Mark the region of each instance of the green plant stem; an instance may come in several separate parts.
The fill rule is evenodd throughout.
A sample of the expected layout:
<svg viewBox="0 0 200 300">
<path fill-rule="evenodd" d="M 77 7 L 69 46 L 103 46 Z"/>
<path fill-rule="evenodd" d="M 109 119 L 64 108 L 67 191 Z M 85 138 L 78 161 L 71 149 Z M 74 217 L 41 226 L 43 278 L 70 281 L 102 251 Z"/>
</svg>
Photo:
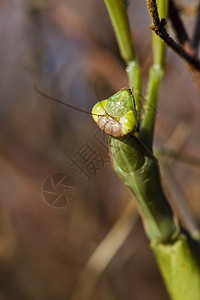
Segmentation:
<svg viewBox="0 0 200 300">
<path fill-rule="evenodd" d="M 136 60 L 135 59 L 135 54 L 131 41 L 131 37 L 129 25 L 125 3 L 123 1 L 119 0 L 104 0 L 106 6 L 114 29 L 119 48 L 122 57 L 128 66 L 129 62 Z"/>
<path fill-rule="evenodd" d="M 161 82 L 164 72 L 165 50 L 165 46 L 162 40 L 154 33 L 152 33 L 152 45 L 153 51 L 154 63 L 150 70 L 149 79 L 147 87 L 146 104 L 145 102 L 144 112 L 142 118 L 140 130 L 140 138 L 150 151 L 152 151 L 152 147 L 154 131 L 155 119 L 156 119 L 157 107 L 159 91 Z M 167 19 L 168 11 L 168 1 L 164 0 L 159 2 L 159 16 Z"/>
<path fill-rule="evenodd" d="M 161 68 L 159 64 L 154 64 L 151 68 L 150 70 L 148 84 L 147 88 L 146 101 L 142 118 L 139 137 L 150 151 L 152 152 L 152 148 L 154 132 L 155 121 L 157 112 L 157 107 L 159 91 L 162 78 L 164 73 L 162 68 Z"/>
<path fill-rule="evenodd" d="M 173 219 L 173 215 L 168 203 L 167 202 L 160 183 L 160 176 L 156 158 L 153 156 L 135 136 L 129 136 L 122 138 L 110 138 L 110 150 L 112 157 L 113 168 L 124 183 L 131 191 L 136 198 L 139 205 L 139 211 L 142 218 L 146 233 L 150 240 L 156 242 L 169 242 L 176 239 L 179 233 L 179 228 L 175 223 Z"/>
<path fill-rule="evenodd" d="M 140 122 L 141 110 L 141 103 L 142 99 L 141 86 L 141 82 L 140 67 L 137 61 L 131 61 L 126 69 L 127 75 L 128 75 L 129 83 L 130 86 L 133 87 L 133 91 L 135 102 L 137 114 L 139 120 Z"/>
<path fill-rule="evenodd" d="M 119 0 L 104 0 L 106 6 L 110 17 L 119 47 L 120 53 L 126 64 L 126 69 L 129 80 L 130 87 L 133 87 L 135 101 L 137 113 L 140 119 L 142 93 L 141 92 L 141 81 L 140 68 L 136 58 L 135 52 L 131 40 L 131 36 L 126 7 L 125 1 Z"/>
<path fill-rule="evenodd" d="M 154 253 L 160 270 L 164 279 L 170 295 L 171 299 L 178 300 L 200 300 L 200 277 L 199 256 L 198 249 L 185 234 L 181 234 L 177 240 L 173 243 L 168 244 L 156 243 L 157 244 L 151 243 L 151 247 Z"/>
<path fill-rule="evenodd" d="M 185 234 L 180 233 L 180 227 L 175 223 L 172 211 L 166 199 L 161 186 L 159 170 L 156 159 L 152 154 L 152 147 L 159 89 L 164 71 L 165 47 L 162 41 L 153 33 L 153 46 L 154 64 L 150 71 L 147 93 L 147 99 L 141 124 L 139 139 L 132 135 L 121 138 L 115 138 L 111 137 L 109 142 L 112 161 L 114 170 L 136 198 L 146 233 L 151 242 L 151 246 L 171 297 L 175 300 L 196 300 L 200 299 L 200 278 L 199 255 L 195 250 L 191 241 Z M 125 7 L 123 2 L 119 0 L 105 0 L 116 34 L 122 56 L 129 68 L 128 73 L 130 85 L 135 84 L 139 78 L 137 74 L 138 69 L 134 63 L 136 62 L 134 52 L 130 55 L 131 48 L 130 35 Z M 167 0 L 159 0 L 159 12 L 162 17 L 167 17 Z M 123 44 L 122 39 L 123 33 L 125 36 L 127 45 Z"/>
</svg>

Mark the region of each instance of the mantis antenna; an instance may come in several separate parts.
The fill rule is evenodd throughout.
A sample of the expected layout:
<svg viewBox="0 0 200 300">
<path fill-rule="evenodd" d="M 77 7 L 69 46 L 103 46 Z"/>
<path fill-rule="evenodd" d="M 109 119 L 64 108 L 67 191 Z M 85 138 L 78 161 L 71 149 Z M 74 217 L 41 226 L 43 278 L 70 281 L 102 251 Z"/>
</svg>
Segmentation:
<svg viewBox="0 0 200 300">
<path fill-rule="evenodd" d="M 81 112 L 86 114 L 93 115 L 94 115 L 94 114 L 84 110 L 73 106 L 62 101 L 55 97 L 53 97 L 47 94 L 42 91 L 36 86 L 34 86 L 35 91 L 41 95 L 42 96 L 50 100 L 66 106 L 70 108 Z M 97 116 L 99 116 L 99 114 L 95 114 Z"/>
</svg>

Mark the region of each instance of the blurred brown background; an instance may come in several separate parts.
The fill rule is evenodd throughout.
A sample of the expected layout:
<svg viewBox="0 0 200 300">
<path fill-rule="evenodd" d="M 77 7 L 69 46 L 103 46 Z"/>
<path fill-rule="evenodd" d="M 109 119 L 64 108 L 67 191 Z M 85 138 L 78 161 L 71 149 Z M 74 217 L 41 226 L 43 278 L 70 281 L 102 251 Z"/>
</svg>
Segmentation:
<svg viewBox="0 0 200 300">
<path fill-rule="evenodd" d="M 79 108 L 89 111 L 98 99 L 104 99 L 128 84 L 124 64 L 120 57 L 111 25 L 104 4 L 103 0 L 68 1 L 12 0 L 1 0 L 0 5 L 0 129 L 0 183 L 1 187 L 0 220 L 0 299 L 81 299 L 152 300 L 169 299 L 163 284 L 141 224 L 131 195 L 114 173 L 108 160 L 106 141 L 99 135 L 97 127 L 90 116 L 65 107 L 42 97 L 33 89 L 35 85 L 45 92 Z M 167 147 L 175 151 L 198 157 L 200 152 L 199 128 L 200 124 L 200 99 L 182 61 L 168 49 L 165 75 L 161 91 L 155 138 L 155 147 Z M 198 166 L 184 164 L 176 160 L 169 160 L 162 170 L 166 191 L 172 204 L 178 193 L 189 207 L 198 223 L 200 219 L 200 171 Z M 152 63 L 150 22 L 144 2 L 130 0 L 129 13 L 133 42 L 141 65 L 144 96 L 148 75 L 148 70 Z M 85 145 L 90 146 L 101 160 L 94 160 L 94 152 L 89 152 L 86 164 L 93 158 L 91 162 L 92 169 L 80 169 L 72 164 L 72 159 L 76 159 Z M 194 26 L 195 10 L 191 9 L 182 15 L 190 34 Z M 56 196 L 62 194 L 67 185 L 72 186 L 71 194 L 67 189 L 70 205 L 64 196 L 58 203 Z M 178 1 L 183 5 L 194 9 L 198 1 Z M 51 179 L 56 185 L 62 177 L 65 181 L 54 192 Z M 176 186 L 171 187 L 167 178 L 170 171 Z M 50 193 L 44 197 L 43 191 L 49 189 Z M 100 170 L 94 168 L 94 161 Z"/>
</svg>

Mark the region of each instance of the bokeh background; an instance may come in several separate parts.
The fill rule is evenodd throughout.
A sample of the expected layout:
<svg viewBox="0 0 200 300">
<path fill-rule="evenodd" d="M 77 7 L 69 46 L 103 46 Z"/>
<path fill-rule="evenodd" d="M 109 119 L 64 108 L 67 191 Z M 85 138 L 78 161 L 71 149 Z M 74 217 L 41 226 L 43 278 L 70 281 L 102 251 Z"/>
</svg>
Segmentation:
<svg viewBox="0 0 200 300">
<path fill-rule="evenodd" d="M 135 206 L 135 200 L 114 173 L 108 158 L 108 151 L 106 137 L 100 134 L 91 116 L 53 102 L 41 96 L 33 88 L 37 85 L 41 90 L 74 106 L 89 111 L 98 99 L 104 99 L 128 84 L 124 64 L 120 57 L 114 34 L 103 0 L 0 0 L 0 191 L 0 300 L 17 299 L 65 299 L 152 300 L 169 299 L 152 254 Z M 155 137 L 155 149 L 166 148 L 182 154 L 198 158 L 200 151 L 199 129 L 200 125 L 200 100 L 194 85 L 181 59 L 169 50 L 167 50 L 166 70 L 160 95 Z M 164 187 L 170 201 L 185 226 L 194 233 L 200 220 L 200 180 L 199 159 L 193 165 L 184 163 L 174 158 L 162 158 L 162 172 Z M 141 66 L 144 96 L 150 67 L 152 63 L 150 21 L 144 1 L 130 0 L 128 9 L 134 46 Z M 178 1 L 182 8 L 182 16 L 189 33 L 193 32 L 197 1 Z M 184 201 L 186 209 L 190 210 L 194 219 L 185 220 L 183 211 L 177 209 L 176 200 L 180 198 Z M 87 161 L 81 161 L 80 152 L 87 145 Z M 72 164 L 72 159 L 79 159 L 82 169 Z M 61 194 L 65 195 L 58 201 L 57 197 Z"/>
</svg>

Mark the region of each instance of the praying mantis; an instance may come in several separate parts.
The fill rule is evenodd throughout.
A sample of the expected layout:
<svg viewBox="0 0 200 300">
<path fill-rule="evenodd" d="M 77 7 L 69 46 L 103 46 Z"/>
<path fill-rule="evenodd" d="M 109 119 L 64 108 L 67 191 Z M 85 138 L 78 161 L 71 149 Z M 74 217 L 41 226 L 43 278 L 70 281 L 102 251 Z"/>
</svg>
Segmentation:
<svg viewBox="0 0 200 300">
<path fill-rule="evenodd" d="M 35 86 L 35 90 L 41 95 L 51 100 L 64 105 L 68 107 L 87 114 L 90 114 L 101 130 L 105 131 L 108 135 L 115 137 L 122 137 L 133 133 L 137 131 L 139 125 L 135 103 L 133 94 L 133 90 L 126 87 L 122 89 L 107 99 L 96 103 L 92 109 L 91 113 L 87 111 L 81 109 L 68 104 L 54 97 L 48 95 L 36 87 Z"/>
<path fill-rule="evenodd" d="M 92 116 L 95 122 L 96 122 L 100 129 L 104 131 L 111 136 L 116 137 L 122 137 L 132 133 L 136 132 L 138 128 L 138 123 L 137 112 L 135 107 L 135 103 L 133 93 L 129 88 L 124 88 L 112 96 L 105 100 L 99 102 L 93 107 L 92 112 Z"/>
</svg>

